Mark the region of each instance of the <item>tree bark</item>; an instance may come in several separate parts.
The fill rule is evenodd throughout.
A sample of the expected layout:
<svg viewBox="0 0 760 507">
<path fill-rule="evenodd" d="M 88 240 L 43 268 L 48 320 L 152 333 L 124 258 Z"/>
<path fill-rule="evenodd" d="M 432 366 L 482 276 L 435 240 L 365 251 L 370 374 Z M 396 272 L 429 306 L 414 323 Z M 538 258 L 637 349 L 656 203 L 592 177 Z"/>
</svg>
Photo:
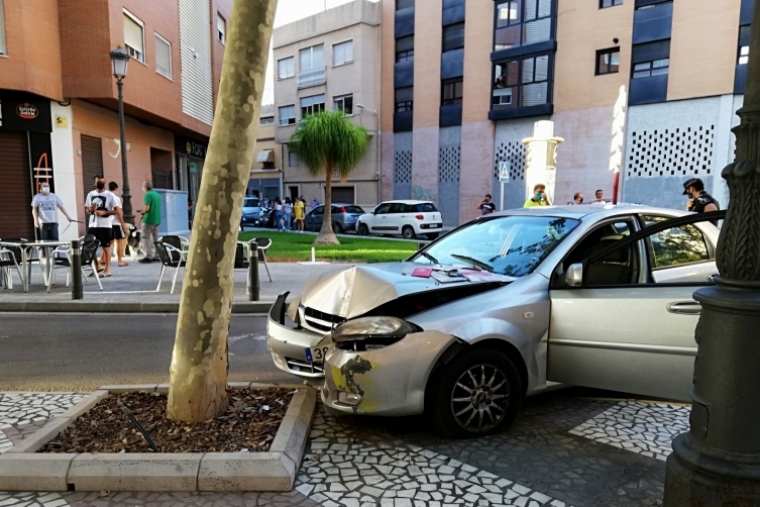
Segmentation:
<svg viewBox="0 0 760 507">
<path fill-rule="evenodd" d="M 227 343 L 233 293 L 233 266 L 242 206 L 253 158 L 276 0 L 235 0 L 228 22 L 228 39 L 224 57 L 218 101 L 201 183 L 191 239 L 189 257 L 185 271 L 170 376 L 170 386 L 167 415 L 170 419 L 192 422 L 208 420 L 224 413 L 229 405 L 226 392 L 228 368 Z"/>
<path fill-rule="evenodd" d="M 318 235 L 314 243 L 321 245 L 336 245 L 340 244 L 338 239 L 333 230 L 332 223 L 331 209 L 332 201 L 332 183 L 333 167 L 329 165 L 326 169 L 325 200 L 325 207 L 322 226 Z"/>
</svg>

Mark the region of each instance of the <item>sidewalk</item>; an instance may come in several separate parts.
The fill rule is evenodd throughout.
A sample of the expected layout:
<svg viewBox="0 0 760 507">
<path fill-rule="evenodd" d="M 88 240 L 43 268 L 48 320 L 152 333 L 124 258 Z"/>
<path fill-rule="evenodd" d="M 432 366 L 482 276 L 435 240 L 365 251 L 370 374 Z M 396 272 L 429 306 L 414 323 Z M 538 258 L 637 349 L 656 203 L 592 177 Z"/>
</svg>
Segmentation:
<svg viewBox="0 0 760 507">
<path fill-rule="evenodd" d="M 170 294 L 173 273 L 169 268 L 165 272 L 160 292 L 155 292 L 161 267 L 160 263 L 143 264 L 131 261 L 128 267 L 118 267 L 115 261 L 112 265 L 112 277 L 101 279 L 103 291 L 99 291 L 96 281 L 91 277 L 84 281 L 84 300 L 75 301 L 71 300 L 71 289 L 65 287 L 66 270 L 56 270 L 56 284 L 48 294 L 38 267 L 33 266 L 29 293 L 23 293 L 21 283 L 16 272 L 12 290 L 0 289 L 0 311 L 75 312 L 105 312 L 109 313 L 138 312 L 176 312 L 179 306 L 184 269 L 180 269 L 174 294 Z M 270 284 L 264 265 L 259 263 L 259 273 L 261 285 L 260 302 L 250 303 L 246 292 L 247 269 L 235 269 L 233 311 L 237 313 L 265 313 L 278 295 L 285 291 L 300 292 L 306 280 L 322 274 L 349 269 L 352 264 L 268 263 L 273 280 Z"/>
</svg>

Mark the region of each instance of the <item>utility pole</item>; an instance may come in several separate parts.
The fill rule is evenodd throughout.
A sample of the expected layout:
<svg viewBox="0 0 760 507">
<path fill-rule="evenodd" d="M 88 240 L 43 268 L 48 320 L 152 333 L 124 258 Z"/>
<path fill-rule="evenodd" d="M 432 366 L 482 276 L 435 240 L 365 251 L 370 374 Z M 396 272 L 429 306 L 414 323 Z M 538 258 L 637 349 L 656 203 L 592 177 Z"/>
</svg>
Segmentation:
<svg viewBox="0 0 760 507">
<path fill-rule="evenodd" d="M 760 507 L 760 365 L 760 232 L 760 94 L 760 4 L 754 9 L 746 88 L 743 107 L 739 110 L 740 124 L 732 130 L 736 136 L 736 160 L 723 169 L 722 174 L 729 187 L 730 201 L 717 249 L 718 278 L 715 286 L 698 290 L 694 296 L 702 306 L 702 313 L 695 332 L 698 349 L 695 367 L 689 432 L 676 437 L 666 465 L 664 507 Z"/>
</svg>

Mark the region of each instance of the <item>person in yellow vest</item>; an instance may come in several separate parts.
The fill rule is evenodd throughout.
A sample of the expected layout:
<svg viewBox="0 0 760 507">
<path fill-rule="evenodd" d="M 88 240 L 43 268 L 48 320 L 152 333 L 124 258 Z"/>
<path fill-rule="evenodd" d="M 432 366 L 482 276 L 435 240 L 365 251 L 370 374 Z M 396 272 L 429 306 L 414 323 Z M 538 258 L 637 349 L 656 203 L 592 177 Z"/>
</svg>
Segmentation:
<svg viewBox="0 0 760 507">
<path fill-rule="evenodd" d="M 524 203 L 524 208 L 542 206 L 547 206 L 551 205 L 546 194 L 545 188 L 545 184 L 539 183 L 534 186 L 534 195 Z"/>
</svg>

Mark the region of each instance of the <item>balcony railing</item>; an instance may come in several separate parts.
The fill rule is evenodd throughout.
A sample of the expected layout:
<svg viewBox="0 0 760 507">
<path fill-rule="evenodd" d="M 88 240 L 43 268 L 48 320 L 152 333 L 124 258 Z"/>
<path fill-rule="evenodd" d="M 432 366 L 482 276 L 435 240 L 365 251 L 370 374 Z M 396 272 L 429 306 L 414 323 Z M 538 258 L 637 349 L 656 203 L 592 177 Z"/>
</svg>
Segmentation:
<svg viewBox="0 0 760 507">
<path fill-rule="evenodd" d="M 319 67 L 300 72 L 297 77 L 298 88 L 306 88 L 325 84 L 326 80 L 325 67 Z"/>
</svg>

